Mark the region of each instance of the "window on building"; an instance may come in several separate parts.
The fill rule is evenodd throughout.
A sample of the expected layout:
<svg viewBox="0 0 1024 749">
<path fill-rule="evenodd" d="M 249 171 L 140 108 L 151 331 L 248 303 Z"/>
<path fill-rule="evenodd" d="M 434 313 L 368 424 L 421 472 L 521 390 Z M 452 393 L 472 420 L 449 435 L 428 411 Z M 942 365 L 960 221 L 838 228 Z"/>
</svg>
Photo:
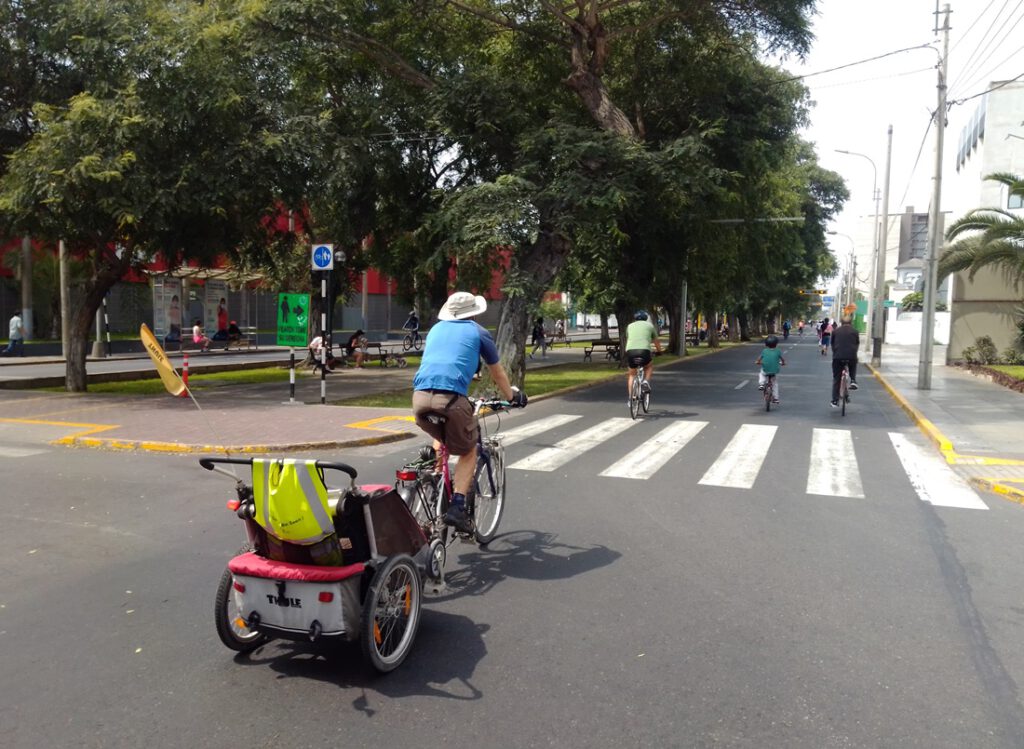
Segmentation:
<svg viewBox="0 0 1024 749">
<path fill-rule="evenodd" d="M 1019 209 L 1024 208 L 1024 195 L 1016 194 L 1010 194 L 1008 198 L 1007 205 L 1007 209 Z"/>
</svg>

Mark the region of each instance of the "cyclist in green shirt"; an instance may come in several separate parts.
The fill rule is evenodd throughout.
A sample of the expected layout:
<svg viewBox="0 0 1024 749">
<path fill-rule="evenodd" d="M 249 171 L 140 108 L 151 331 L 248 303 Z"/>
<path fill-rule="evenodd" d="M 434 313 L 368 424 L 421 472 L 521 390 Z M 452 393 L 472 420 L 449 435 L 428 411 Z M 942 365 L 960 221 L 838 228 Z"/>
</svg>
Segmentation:
<svg viewBox="0 0 1024 749">
<path fill-rule="evenodd" d="M 650 381 L 653 368 L 652 359 L 652 344 L 659 354 L 661 349 L 656 328 L 648 319 L 646 311 L 640 310 L 634 314 L 635 321 L 628 326 L 626 332 L 626 349 L 625 353 L 628 366 L 627 396 L 631 393 L 634 377 L 634 368 L 643 364 L 645 381 L 643 385 L 645 392 L 650 392 Z"/>
<path fill-rule="evenodd" d="M 777 349 L 778 338 L 771 334 L 766 340 L 766 347 L 754 363 L 761 365 L 758 379 L 759 383 L 759 390 L 765 390 L 768 375 L 776 375 L 773 388 L 772 397 L 773 403 L 779 403 L 779 391 L 778 375 L 781 367 L 785 362 L 781 351 Z"/>
</svg>

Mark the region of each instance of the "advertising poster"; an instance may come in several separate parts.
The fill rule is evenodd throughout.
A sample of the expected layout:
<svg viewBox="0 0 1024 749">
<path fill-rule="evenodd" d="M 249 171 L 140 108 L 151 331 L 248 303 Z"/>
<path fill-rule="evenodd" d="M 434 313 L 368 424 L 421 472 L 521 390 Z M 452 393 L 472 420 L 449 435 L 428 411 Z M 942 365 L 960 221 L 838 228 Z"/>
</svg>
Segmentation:
<svg viewBox="0 0 1024 749">
<path fill-rule="evenodd" d="M 228 308 L 228 302 L 227 283 L 222 280 L 206 279 L 204 290 L 204 327 L 210 337 L 214 340 L 226 340 L 227 334 L 227 328 L 232 314 Z"/>
<path fill-rule="evenodd" d="M 153 280 L 153 291 L 154 329 L 157 337 L 164 337 L 174 340 L 180 340 L 182 320 L 182 280 L 165 276 L 155 276 Z"/>
</svg>

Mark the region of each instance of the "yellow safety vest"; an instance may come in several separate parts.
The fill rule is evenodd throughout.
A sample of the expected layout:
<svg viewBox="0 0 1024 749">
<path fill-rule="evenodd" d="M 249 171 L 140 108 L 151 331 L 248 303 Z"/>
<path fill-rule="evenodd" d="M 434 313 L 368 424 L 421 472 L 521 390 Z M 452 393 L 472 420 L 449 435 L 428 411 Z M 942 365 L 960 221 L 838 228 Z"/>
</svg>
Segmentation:
<svg viewBox="0 0 1024 749">
<path fill-rule="evenodd" d="M 266 531 L 282 541 L 305 545 L 315 544 L 335 531 L 329 508 L 327 491 L 315 461 L 252 459 L 252 468 L 255 511 L 255 519 Z"/>
</svg>

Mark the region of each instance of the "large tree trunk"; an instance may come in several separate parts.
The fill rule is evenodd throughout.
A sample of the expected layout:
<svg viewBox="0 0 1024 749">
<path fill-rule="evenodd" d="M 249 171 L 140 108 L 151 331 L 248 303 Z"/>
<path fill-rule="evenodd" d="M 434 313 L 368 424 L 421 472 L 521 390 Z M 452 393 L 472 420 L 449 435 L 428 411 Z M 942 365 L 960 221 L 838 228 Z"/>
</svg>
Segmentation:
<svg viewBox="0 0 1024 749">
<path fill-rule="evenodd" d="M 507 294 L 499 320 L 496 342 L 503 366 L 512 385 L 523 388 L 525 377 L 525 352 L 529 310 L 540 299 L 564 264 L 570 249 L 570 241 L 550 225 L 542 224 L 536 242 L 518 254 L 515 259 L 516 267 L 507 280 L 515 281 L 509 287 L 515 286 L 522 290 Z"/>
<path fill-rule="evenodd" d="M 610 336 L 609 327 L 608 314 L 603 311 L 600 315 L 600 337 L 603 339 L 608 339 Z"/>
<path fill-rule="evenodd" d="M 749 341 L 750 340 L 749 318 L 746 310 L 740 310 L 737 314 L 737 318 L 739 322 L 740 336 L 740 340 L 745 341 Z"/>
<path fill-rule="evenodd" d="M 680 307 L 682 307 L 678 299 L 674 301 L 664 303 L 668 318 L 669 328 L 669 337 L 668 350 L 670 354 L 680 355 L 684 355 L 684 341 L 682 334 L 685 323 Z"/>
<path fill-rule="evenodd" d="M 107 292 L 122 278 L 129 267 L 134 248 L 130 245 L 124 248 L 121 260 L 108 253 L 103 257 L 93 257 L 93 274 L 85 286 L 84 298 L 70 318 L 69 349 L 66 361 L 66 391 L 71 392 L 83 392 L 87 391 L 86 368 L 86 361 L 89 338 L 96 314 Z"/>
</svg>

